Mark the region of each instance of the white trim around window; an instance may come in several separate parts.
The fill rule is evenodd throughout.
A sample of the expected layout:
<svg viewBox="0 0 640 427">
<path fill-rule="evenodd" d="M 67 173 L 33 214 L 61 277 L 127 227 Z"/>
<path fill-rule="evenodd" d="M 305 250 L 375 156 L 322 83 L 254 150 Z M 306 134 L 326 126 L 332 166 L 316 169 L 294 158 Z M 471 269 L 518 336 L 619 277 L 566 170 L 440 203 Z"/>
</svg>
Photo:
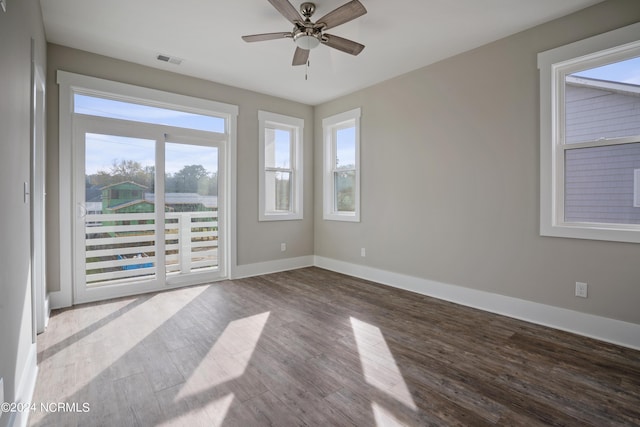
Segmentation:
<svg viewBox="0 0 640 427">
<path fill-rule="evenodd" d="M 607 136 L 590 141 L 575 143 L 566 138 L 567 133 L 565 115 L 565 88 L 571 74 L 640 56 L 640 42 L 637 37 L 640 32 L 640 23 L 632 25 L 563 46 L 538 54 L 538 67 L 540 71 L 540 186 L 540 235 L 546 236 L 640 243 L 640 224 L 610 223 L 568 220 L 565 214 L 565 165 L 567 153 L 575 149 L 597 147 L 610 147 L 638 143 L 640 139 L 639 135 L 621 138 Z"/>
<path fill-rule="evenodd" d="M 640 208 L 640 169 L 635 169 L 634 172 L 634 207 L 636 207 Z"/>
<path fill-rule="evenodd" d="M 269 112 L 260 110 L 258 114 L 259 124 L 259 221 L 298 220 L 303 219 L 303 143 L 304 119 Z"/>
<path fill-rule="evenodd" d="M 360 125 L 361 109 L 357 108 L 323 119 L 323 151 L 324 155 L 323 178 L 323 219 L 327 220 L 360 222 Z"/>
</svg>

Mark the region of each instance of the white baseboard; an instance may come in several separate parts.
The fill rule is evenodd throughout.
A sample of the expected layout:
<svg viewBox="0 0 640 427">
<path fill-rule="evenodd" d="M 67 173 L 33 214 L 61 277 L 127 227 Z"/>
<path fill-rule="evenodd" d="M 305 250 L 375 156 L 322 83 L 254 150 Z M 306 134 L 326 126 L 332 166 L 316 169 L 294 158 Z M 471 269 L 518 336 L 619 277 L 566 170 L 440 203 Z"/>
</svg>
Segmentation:
<svg viewBox="0 0 640 427">
<path fill-rule="evenodd" d="M 323 257 L 315 256 L 315 266 L 329 270 L 448 301 L 494 313 L 569 332 L 634 349 L 640 350 L 640 325 L 543 304 L 487 292 L 401 274 L 366 266 L 358 265 Z"/>
<path fill-rule="evenodd" d="M 30 346 L 24 370 L 20 378 L 20 382 L 18 385 L 15 403 L 32 403 L 36 384 L 38 371 L 37 360 L 37 346 L 34 344 Z M 26 427 L 28 422 L 30 411 L 20 411 L 11 413 L 12 416 L 9 420 L 7 425 L 15 427 Z"/>
<path fill-rule="evenodd" d="M 39 334 L 43 333 L 46 329 L 50 316 L 51 311 L 50 302 L 50 298 L 48 294 L 47 294 L 44 299 L 42 306 L 42 313 L 37 313 L 36 317 L 37 321 L 36 320 L 37 326 L 37 333 Z"/>
<path fill-rule="evenodd" d="M 231 275 L 231 279 L 237 279 L 260 275 L 273 273 L 313 266 L 314 264 L 314 256 L 305 256 L 258 263 L 241 265 L 236 266 L 233 270 Z"/>
<path fill-rule="evenodd" d="M 371 267 L 349 263 L 319 256 L 305 256 L 236 266 L 232 269 L 230 279 L 237 279 L 314 266 L 425 295 L 490 312 L 569 332 L 634 349 L 640 350 L 640 325 L 516 298 L 397 273 Z M 71 305 L 70 296 L 62 292 L 51 292 L 50 297 L 51 308 L 63 308 Z"/>
</svg>

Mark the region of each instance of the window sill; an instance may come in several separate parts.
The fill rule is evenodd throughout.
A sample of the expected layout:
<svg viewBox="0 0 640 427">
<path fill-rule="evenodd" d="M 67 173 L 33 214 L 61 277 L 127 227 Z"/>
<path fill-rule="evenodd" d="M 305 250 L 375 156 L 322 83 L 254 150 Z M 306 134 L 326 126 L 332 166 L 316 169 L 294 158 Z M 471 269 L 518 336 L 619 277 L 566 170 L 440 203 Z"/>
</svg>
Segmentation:
<svg viewBox="0 0 640 427">
<path fill-rule="evenodd" d="M 343 213 L 324 213 L 323 220 L 333 221 L 354 222 L 360 222 L 359 214 L 351 213 L 347 214 Z"/>
<path fill-rule="evenodd" d="M 572 238 L 581 239 L 607 241 L 629 243 L 640 243 L 640 226 L 617 224 L 583 223 L 577 224 L 566 223 L 559 225 L 541 225 L 540 232 L 540 236 L 553 237 Z"/>
<path fill-rule="evenodd" d="M 277 221 L 298 220 L 304 219 L 302 213 L 272 213 L 268 214 L 261 214 L 259 218 L 259 222 Z"/>
</svg>

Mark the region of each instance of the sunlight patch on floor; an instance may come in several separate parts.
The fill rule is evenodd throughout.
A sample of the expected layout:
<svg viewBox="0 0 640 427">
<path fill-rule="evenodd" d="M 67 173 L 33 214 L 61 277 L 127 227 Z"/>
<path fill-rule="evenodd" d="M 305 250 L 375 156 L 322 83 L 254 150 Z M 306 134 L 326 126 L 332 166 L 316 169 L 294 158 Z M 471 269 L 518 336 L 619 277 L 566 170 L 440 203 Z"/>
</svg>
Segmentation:
<svg viewBox="0 0 640 427">
<path fill-rule="evenodd" d="M 413 410 L 417 408 L 409 390 L 397 364 L 390 350 L 382 333 L 378 327 L 351 317 L 351 322 L 362 367 L 363 372 L 366 382 L 384 392 Z"/>
<path fill-rule="evenodd" d="M 268 319 L 270 312 L 265 312 L 260 314 L 236 320 L 230 322 L 198 366 L 191 375 L 176 397 L 176 400 L 187 398 L 192 395 L 209 389 L 239 377 L 243 375 L 248 365 Z"/>
<path fill-rule="evenodd" d="M 64 395 L 71 396 L 90 383 L 108 369 L 119 369 L 126 370 L 126 357 L 131 356 L 132 350 L 180 311 L 200 295 L 206 288 L 192 288 L 189 292 L 182 292 L 180 298 L 173 299 L 170 304 L 161 303 L 161 308 L 156 301 L 159 296 L 155 296 L 102 326 L 81 339 L 72 343 L 46 362 L 60 365 L 62 360 L 71 361 L 77 363 L 76 377 L 69 389 L 64 391 Z M 100 358 L 92 357 L 88 359 L 91 354 L 102 354 Z M 110 340 L 117 340 L 117 343 L 110 344 Z M 138 325 L 134 328 L 130 328 L 132 324 Z"/>
</svg>

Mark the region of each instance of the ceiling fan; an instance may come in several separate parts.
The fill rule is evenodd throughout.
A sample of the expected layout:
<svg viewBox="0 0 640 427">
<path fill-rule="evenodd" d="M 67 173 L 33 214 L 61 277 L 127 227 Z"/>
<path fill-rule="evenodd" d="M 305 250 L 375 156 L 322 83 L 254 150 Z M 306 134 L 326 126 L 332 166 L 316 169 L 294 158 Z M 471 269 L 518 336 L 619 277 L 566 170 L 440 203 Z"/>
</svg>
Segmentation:
<svg viewBox="0 0 640 427">
<path fill-rule="evenodd" d="M 305 2 L 300 5 L 300 14 L 288 0 L 268 0 L 282 15 L 295 26 L 291 32 L 283 32 L 248 35 L 242 37 L 243 41 L 250 42 L 264 41 L 291 37 L 297 46 L 294 55 L 292 65 L 296 66 L 307 64 L 310 50 L 322 44 L 356 56 L 364 49 L 365 45 L 337 36 L 324 33 L 324 31 L 353 20 L 367 13 L 365 7 L 357 0 L 353 0 L 335 9 L 313 23 L 310 19 L 316 9 L 315 3 Z"/>
</svg>

